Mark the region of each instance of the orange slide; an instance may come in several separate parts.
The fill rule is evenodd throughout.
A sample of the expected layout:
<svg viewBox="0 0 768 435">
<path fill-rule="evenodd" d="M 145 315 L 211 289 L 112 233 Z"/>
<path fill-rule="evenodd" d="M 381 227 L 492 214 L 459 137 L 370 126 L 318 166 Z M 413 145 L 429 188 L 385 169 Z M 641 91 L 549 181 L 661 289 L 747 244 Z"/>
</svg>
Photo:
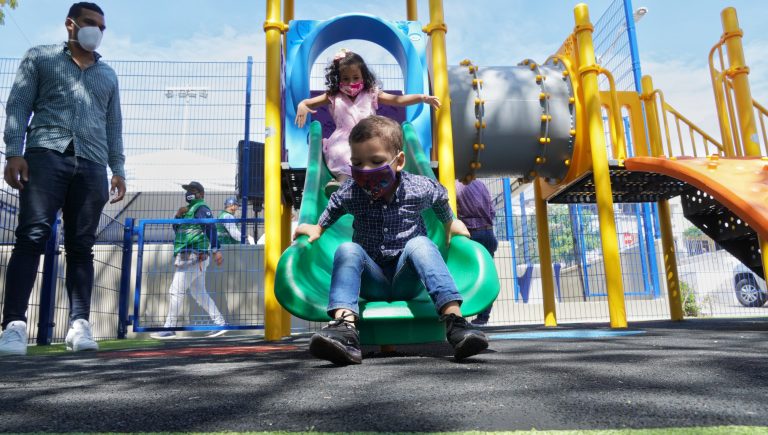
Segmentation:
<svg viewBox="0 0 768 435">
<path fill-rule="evenodd" d="M 733 158 L 719 158 L 715 156 L 704 158 L 682 157 L 673 158 L 639 157 L 628 158 L 624 162 L 626 169 L 631 171 L 659 173 L 687 183 L 699 190 L 708 194 L 743 220 L 763 238 L 768 239 L 768 159 L 757 157 Z"/>
</svg>

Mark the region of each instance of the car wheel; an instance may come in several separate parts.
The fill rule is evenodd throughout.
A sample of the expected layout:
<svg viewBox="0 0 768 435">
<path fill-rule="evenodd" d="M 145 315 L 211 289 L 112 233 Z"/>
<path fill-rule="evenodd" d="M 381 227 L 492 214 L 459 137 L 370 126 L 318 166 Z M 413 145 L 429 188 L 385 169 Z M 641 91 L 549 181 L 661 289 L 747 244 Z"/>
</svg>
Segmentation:
<svg viewBox="0 0 768 435">
<path fill-rule="evenodd" d="M 748 277 L 740 280 L 736 285 L 736 297 L 741 304 L 746 307 L 762 307 L 766 302 L 766 294 L 762 293 L 756 281 L 753 277 Z"/>
</svg>

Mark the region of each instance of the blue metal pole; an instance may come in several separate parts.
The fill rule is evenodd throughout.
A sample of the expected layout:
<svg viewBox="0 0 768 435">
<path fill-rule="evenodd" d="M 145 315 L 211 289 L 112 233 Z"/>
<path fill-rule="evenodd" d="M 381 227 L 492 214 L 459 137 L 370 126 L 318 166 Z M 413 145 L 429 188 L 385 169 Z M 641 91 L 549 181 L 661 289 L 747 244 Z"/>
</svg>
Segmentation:
<svg viewBox="0 0 768 435">
<path fill-rule="evenodd" d="M 633 207 L 637 223 L 639 250 L 644 287 L 644 293 L 654 293 L 653 284 L 651 281 L 652 277 L 649 276 L 649 259 L 652 263 L 654 260 L 650 254 L 651 250 L 646 237 L 644 229 L 642 211 L 642 207 L 635 204 Z"/>
<path fill-rule="evenodd" d="M 655 211 L 652 212 L 652 208 L 655 204 L 642 203 L 644 230 L 644 234 L 648 248 L 648 252 L 650 269 L 650 280 L 652 284 L 654 298 L 660 297 L 661 287 L 659 276 L 659 272 L 658 259 L 656 253 L 656 244 L 652 226 L 654 220 L 651 215 L 655 214 Z"/>
<path fill-rule="evenodd" d="M 47 242 L 44 256 L 43 273 L 40 291 L 40 295 L 38 331 L 36 342 L 39 345 L 51 345 L 53 335 L 56 294 L 59 250 L 58 245 L 59 218 L 57 216 L 52 227 L 50 237 Z"/>
<path fill-rule="evenodd" d="M 138 236 L 137 245 L 137 263 L 134 294 L 134 312 L 133 319 L 134 331 L 141 327 L 140 322 L 140 300 L 142 277 L 144 242 L 144 232 L 145 226 L 143 222 L 139 221 L 137 232 Z"/>
<path fill-rule="evenodd" d="M 656 289 L 653 276 L 649 276 L 649 261 L 651 270 L 657 270 L 656 260 L 655 255 L 651 255 L 653 252 L 653 240 L 648 240 L 646 232 L 644 229 L 646 220 L 644 203 L 640 207 L 636 205 L 633 206 L 637 222 L 638 230 L 639 252 L 641 263 L 643 282 L 645 293 L 655 293 Z M 627 117 L 623 117 L 625 130 L 626 142 L 628 145 L 628 155 L 634 155 L 631 133 L 631 126 Z M 646 217 L 650 220 L 650 214 Z"/>
<path fill-rule="evenodd" d="M 659 222 L 658 207 L 656 203 L 650 204 L 652 212 L 653 220 L 652 219 L 653 226 L 653 230 L 654 238 L 659 239 L 661 236 L 660 224 Z"/>
<path fill-rule="evenodd" d="M 241 201 L 241 217 L 243 220 L 241 224 L 241 244 L 245 244 L 247 239 L 247 225 L 245 221 L 248 213 L 248 201 L 250 182 L 250 129 L 251 107 L 251 98 L 252 76 L 253 58 L 248 55 L 247 62 L 246 81 L 245 104 L 244 141 L 243 148 L 243 173 L 240 181 L 242 187 L 241 192 L 242 196 Z"/>
<path fill-rule="evenodd" d="M 514 237 L 514 230 L 513 213 L 512 208 L 510 178 L 502 178 L 504 199 L 505 217 L 506 231 L 507 239 L 510 243 L 511 255 L 512 259 L 511 263 L 514 289 L 514 300 L 518 302 L 520 289 L 518 281 L 517 268 L 516 249 Z"/>
<path fill-rule="evenodd" d="M 658 223 L 658 213 L 656 204 L 644 204 L 642 205 L 646 239 L 650 248 L 649 253 L 651 280 L 653 284 L 655 298 L 660 294 L 660 285 L 658 277 L 658 266 L 654 239 L 660 238 L 660 229 Z M 624 0 L 624 8 L 633 73 L 635 88 L 638 93 L 642 93 L 641 81 L 642 77 L 641 65 L 635 24 L 633 16 L 634 10 L 631 0 Z M 649 137 L 647 126 L 644 124 L 647 139 Z M 646 119 L 644 106 L 643 105 L 644 119 Z M 651 225 L 653 225 L 653 234 L 651 231 Z M 649 144 L 645 144 L 649 150 Z"/>
<path fill-rule="evenodd" d="M 638 92 L 641 92 L 641 80 L 642 76 L 641 69 L 635 24 L 633 15 L 634 11 L 632 4 L 632 0 L 624 0 L 625 21 L 626 21 L 629 44 L 635 87 Z"/>
<path fill-rule="evenodd" d="M 127 329 L 131 322 L 128 316 L 129 308 L 129 300 L 131 271 L 132 262 L 134 218 L 126 218 L 125 222 L 123 238 L 123 254 L 121 266 L 121 274 L 119 296 L 119 310 L 117 338 L 122 339 L 126 338 Z"/>
<path fill-rule="evenodd" d="M 584 297 L 585 301 L 590 295 L 590 291 L 588 264 L 586 254 L 586 244 L 584 239 L 584 235 L 582 219 L 582 206 L 577 204 L 577 209 L 578 237 L 578 242 L 581 246 L 580 251 L 580 259 L 582 263 L 583 276 L 584 282 Z"/>
<path fill-rule="evenodd" d="M 524 192 L 521 192 L 519 196 L 520 200 L 521 214 L 521 227 L 523 239 L 524 260 L 526 265 L 530 264 L 530 254 L 528 246 L 528 231 L 526 214 L 525 207 L 525 203 Z"/>
</svg>

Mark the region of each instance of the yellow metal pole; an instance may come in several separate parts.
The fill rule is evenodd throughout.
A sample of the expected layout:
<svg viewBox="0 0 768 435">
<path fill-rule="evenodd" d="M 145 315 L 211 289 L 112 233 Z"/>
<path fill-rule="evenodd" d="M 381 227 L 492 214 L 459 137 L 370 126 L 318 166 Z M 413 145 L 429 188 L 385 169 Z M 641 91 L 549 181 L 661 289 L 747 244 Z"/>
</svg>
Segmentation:
<svg viewBox="0 0 768 435">
<path fill-rule="evenodd" d="M 670 311 L 670 319 L 676 321 L 683 320 L 682 300 L 680 290 L 679 280 L 669 204 L 667 200 L 660 200 L 658 204 L 659 222 L 662 235 L 662 247 L 665 275 L 668 291 L 668 300 Z M 647 117 L 647 123 L 650 137 L 651 151 L 651 156 L 658 157 L 663 155 L 660 130 L 653 83 L 650 76 L 643 76 L 641 81 Z M 656 251 L 655 246 L 652 250 L 654 256 Z"/>
<path fill-rule="evenodd" d="M 682 300 L 679 283 L 679 277 L 677 269 L 675 248 L 671 222 L 671 216 L 669 204 L 668 200 L 662 200 L 658 202 L 658 211 L 662 236 L 662 242 L 663 258 L 665 270 L 665 275 L 667 282 L 670 313 L 670 320 L 677 321 L 683 320 L 684 316 L 683 313 Z"/>
<path fill-rule="evenodd" d="M 264 251 L 265 267 L 264 271 L 265 315 L 265 340 L 275 340 L 282 339 L 282 309 L 275 296 L 274 289 L 276 268 L 281 252 L 281 194 L 280 190 L 281 152 L 281 99 L 280 88 L 281 60 L 280 43 L 281 35 L 286 25 L 280 21 L 280 0 L 266 0 L 266 20 L 263 26 L 266 34 L 266 96 L 265 119 L 265 180 L 264 187 L 265 247 Z"/>
<path fill-rule="evenodd" d="M 768 270 L 768 240 L 767 240 L 760 236 L 759 241 L 760 239 L 760 243 L 762 258 L 762 263 L 764 275 Z"/>
<path fill-rule="evenodd" d="M 721 43 L 719 42 L 710 50 L 709 59 L 708 59 L 718 118 L 719 125 L 721 133 L 721 139 L 724 153 L 726 157 L 733 157 L 737 155 L 732 137 L 732 132 L 725 100 L 726 96 L 724 88 L 725 84 L 725 78 L 724 74 L 718 71 L 715 66 L 714 54 L 717 52 L 722 60 Z"/>
<path fill-rule="evenodd" d="M 283 23 L 287 24 L 294 19 L 295 15 L 295 11 L 294 0 L 285 0 L 283 6 L 283 18 L 284 16 Z"/>
<path fill-rule="evenodd" d="M 441 103 L 441 107 L 436 113 L 439 179 L 448 191 L 451 208 L 456 211 L 455 177 L 451 117 L 451 103 L 450 99 L 447 67 L 446 40 L 445 36 L 447 29 L 445 24 L 442 0 L 430 0 L 430 23 L 423 29 L 431 38 L 434 94 L 438 97 Z"/>
<path fill-rule="evenodd" d="M 590 21 L 587 4 L 580 3 L 574 8 L 574 15 L 576 26 L 574 31 L 577 38 L 580 73 L 584 97 L 592 159 L 592 165 L 601 235 L 601 241 L 608 294 L 610 322 L 612 328 L 626 328 L 627 325 L 618 241 L 614 218 L 613 203 L 602 118 L 597 75 L 600 68 L 596 65 L 592 35 L 593 27 Z"/>
<path fill-rule="evenodd" d="M 658 110 L 655 98 L 652 78 L 646 75 L 641 78 L 642 89 L 643 93 L 641 97 L 645 104 L 646 120 L 648 127 L 650 147 L 650 156 L 655 157 L 659 157 L 664 156 L 661 141 L 661 135 Z"/>
<path fill-rule="evenodd" d="M 535 208 L 537 227 L 537 242 L 539 251 L 540 265 L 544 311 L 544 323 L 546 327 L 557 327 L 556 315 L 555 294 L 549 232 L 548 223 L 547 203 L 543 198 L 540 183 L 543 182 L 540 178 L 534 179 Z"/>
<path fill-rule="evenodd" d="M 412 21 L 417 21 L 418 19 L 418 14 L 417 1 L 415 0 L 406 0 L 407 4 L 407 20 Z"/>
<path fill-rule="evenodd" d="M 280 249 L 281 253 L 287 249 L 291 242 L 291 235 L 292 208 L 282 203 L 281 210 L 281 245 Z M 284 0 L 283 9 L 283 22 L 287 25 L 294 19 L 295 13 L 294 0 Z M 291 336 L 291 314 L 281 308 L 281 336 Z M 284 33 L 283 42 L 284 53 L 287 54 L 287 34 Z"/>
<path fill-rule="evenodd" d="M 290 245 L 292 236 L 291 232 L 292 226 L 292 207 L 288 205 L 283 204 L 281 208 L 281 254 Z M 291 336 L 291 321 L 292 319 L 291 314 L 281 307 L 281 336 Z"/>
<path fill-rule="evenodd" d="M 609 83 L 610 106 L 611 136 L 614 156 L 622 165 L 626 158 L 627 152 L 626 139 L 624 133 L 622 108 L 619 104 L 618 95 L 616 91 L 616 87 L 614 78 L 610 71 L 601 68 L 599 73 L 606 77 Z"/>
<path fill-rule="evenodd" d="M 761 154 L 754 115 L 753 105 L 748 76 L 750 69 L 746 66 L 742 43 L 743 32 L 739 27 L 736 11 L 732 6 L 722 10 L 721 17 L 724 33 L 722 37 L 726 42 L 728 59 L 730 66 L 726 73 L 731 77 L 735 93 L 736 107 L 738 115 L 741 140 L 745 156 L 760 156 Z"/>
</svg>

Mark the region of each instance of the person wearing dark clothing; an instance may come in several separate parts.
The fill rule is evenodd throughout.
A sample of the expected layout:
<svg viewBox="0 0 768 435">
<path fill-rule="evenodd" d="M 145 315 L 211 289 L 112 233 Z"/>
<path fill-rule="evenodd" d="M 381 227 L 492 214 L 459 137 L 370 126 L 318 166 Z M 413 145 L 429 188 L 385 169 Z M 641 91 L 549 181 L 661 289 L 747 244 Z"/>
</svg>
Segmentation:
<svg viewBox="0 0 768 435">
<path fill-rule="evenodd" d="M 470 238 L 484 246 L 493 258 L 498 246 L 498 242 L 494 232 L 494 226 L 495 212 L 489 191 L 482 181 L 476 179 L 466 184 L 456 180 L 457 210 L 458 218 L 466 224 L 470 234 Z M 486 326 L 490 318 L 491 307 L 478 314 L 471 323 L 476 326 Z"/>
</svg>

